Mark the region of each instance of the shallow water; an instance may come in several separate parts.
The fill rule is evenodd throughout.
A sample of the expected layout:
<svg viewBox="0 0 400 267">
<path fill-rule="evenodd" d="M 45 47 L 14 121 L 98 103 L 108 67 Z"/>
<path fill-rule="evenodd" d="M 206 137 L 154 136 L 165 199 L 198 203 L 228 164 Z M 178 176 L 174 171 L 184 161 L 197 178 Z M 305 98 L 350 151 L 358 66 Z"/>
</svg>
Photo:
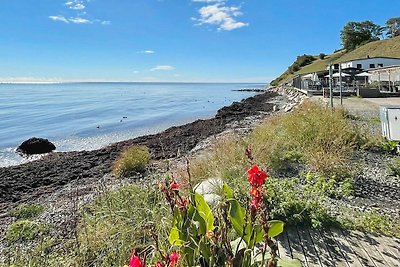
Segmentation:
<svg viewBox="0 0 400 267">
<path fill-rule="evenodd" d="M 47 138 L 55 144 L 58 151 L 91 150 L 103 147 L 114 142 L 124 140 L 142 135 L 156 133 L 174 125 L 180 125 L 196 119 L 213 117 L 218 109 L 254 94 L 250 92 L 240 92 L 232 90 L 250 87 L 263 87 L 259 84 L 216 84 L 160 83 L 71 83 L 69 84 L 0 84 L 0 167 L 18 164 L 27 161 L 15 153 L 15 148 L 25 140 L 32 137 L 40 137 Z"/>
</svg>

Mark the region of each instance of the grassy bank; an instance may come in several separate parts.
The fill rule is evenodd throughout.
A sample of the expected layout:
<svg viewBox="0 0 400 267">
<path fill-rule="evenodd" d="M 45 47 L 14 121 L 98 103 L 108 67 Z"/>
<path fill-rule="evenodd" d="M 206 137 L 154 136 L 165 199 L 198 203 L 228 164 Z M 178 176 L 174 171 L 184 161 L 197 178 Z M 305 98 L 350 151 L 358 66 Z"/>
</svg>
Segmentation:
<svg viewBox="0 0 400 267">
<path fill-rule="evenodd" d="M 288 224 L 313 227 L 338 226 L 350 229 L 357 229 L 400 237 L 400 228 L 390 216 L 382 216 L 373 212 L 357 212 L 338 206 L 333 212 L 331 202 L 352 196 L 354 188 L 354 177 L 358 170 L 351 158 L 355 151 L 369 147 L 380 147 L 380 139 L 360 130 L 350 119 L 345 111 L 338 109 L 333 111 L 318 104 L 306 102 L 293 112 L 272 117 L 268 119 L 256 128 L 249 136 L 243 137 L 232 135 L 217 139 L 209 148 L 190 160 L 189 167 L 192 183 L 197 183 L 214 176 L 221 178 L 234 189 L 237 198 L 245 205 L 248 201 L 248 186 L 244 171 L 255 163 L 271 174 L 264 187 L 266 199 L 273 219 L 282 219 Z M 172 223 L 168 206 L 154 182 L 126 185 L 114 192 L 106 192 L 89 205 L 83 207 L 79 210 L 74 232 L 68 237 L 57 235 L 51 225 L 42 225 L 37 218 L 44 209 L 39 206 L 27 206 L 16 209 L 12 215 L 18 220 L 9 227 L 6 237 L 7 246 L 4 266 L 124 266 L 134 246 L 142 250 L 151 249 L 156 238 L 158 246 L 168 248 L 168 232 Z M 146 153 L 127 153 L 131 162 L 137 162 L 136 154 L 147 164 L 149 159 Z M 189 181 L 186 167 L 172 171 L 183 174 L 178 178 L 184 185 Z M 116 164 L 119 175 L 128 173 L 120 164 Z M 245 153 L 246 148 L 252 150 L 253 160 L 249 160 Z M 121 158 L 116 162 L 125 162 Z M 23 232 L 23 237 L 16 234 Z"/>
</svg>

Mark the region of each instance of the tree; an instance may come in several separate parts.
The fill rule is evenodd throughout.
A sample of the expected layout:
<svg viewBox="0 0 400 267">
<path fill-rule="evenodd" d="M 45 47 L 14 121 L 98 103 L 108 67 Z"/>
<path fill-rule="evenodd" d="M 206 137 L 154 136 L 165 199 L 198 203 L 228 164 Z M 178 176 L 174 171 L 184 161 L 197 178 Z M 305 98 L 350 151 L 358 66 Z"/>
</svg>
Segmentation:
<svg viewBox="0 0 400 267">
<path fill-rule="evenodd" d="M 382 35 L 384 28 L 380 26 L 373 23 L 372 21 L 354 22 L 351 21 L 346 24 L 341 32 L 341 36 L 342 42 L 344 49 L 348 50 L 352 50 L 363 44 L 373 41 L 380 40 L 380 36 Z"/>
<path fill-rule="evenodd" d="M 396 18 L 391 18 L 387 20 L 386 24 L 386 28 L 387 34 L 389 38 L 393 38 L 399 36 L 400 36 L 400 17 L 394 17 Z"/>
</svg>

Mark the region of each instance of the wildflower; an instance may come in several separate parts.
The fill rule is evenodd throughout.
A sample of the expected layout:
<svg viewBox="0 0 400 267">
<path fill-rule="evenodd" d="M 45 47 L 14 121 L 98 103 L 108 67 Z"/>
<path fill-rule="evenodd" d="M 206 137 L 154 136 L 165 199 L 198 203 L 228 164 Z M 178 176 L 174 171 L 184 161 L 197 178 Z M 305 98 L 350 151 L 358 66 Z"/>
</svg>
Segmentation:
<svg viewBox="0 0 400 267">
<path fill-rule="evenodd" d="M 253 197 L 250 201 L 250 208 L 252 212 L 252 213 L 256 212 L 256 211 L 260 206 L 263 200 L 262 195 L 259 197 Z"/>
<path fill-rule="evenodd" d="M 170 267 L 174 267 L 177 263 L 179 259 L 179 254 L 175 251 L 173 251 L 169 256 L 170 263 L 169 265 Z"/>
<path fill-rule="evenodd" d="M 158 262 L 157 262 L 155 266 L 156 267 L 164 267 L 164 265 L 162 263 Z"/>
<path fill-rule="evenodd" d="M 264 184 L 265 180 L 268 176 L 268 174 L 258 168 L 258 166 L 254 165 L 253 167 L 248 170 L 247 169 L 248 177 L 248 181 L 249 181 L 251 185 L 256 186 L 256 187 L 261 186 Z"/>
<path fill-rule="evenodd" d="M 214 232 L 212 230 L 208 230 L 210 231 L 207 231 L 206 236 L 208 239 L 212 239 L 210 238 L 214 237 Z"/>
<path fill-rule="evenodd" d="M 178 183 L 177 183 L 175 179 L 173 179 L 170 185 L 170 189 L 175 190 L 176 188 L 176 190 L 180 188 L 182 186 Z"/>
<path fill-rule="evenodd" d="M 144 263 L 143 263 L 138 255 L 137 256 L 135 249 L 134 251 L 133 249 L 131 258 L 130 260 L 129 267 L 144 267 Z"/>
<path fill-rule="evenodd" d="M 179 209 L 186 209 L 189 203 L 189 202 L 188 198 L 184 197 L 186 198 L 178 198 L 176 201 L 176 203 Z"/>
<path fill-rule="evenodd" d="M 253 186 L 250 192 L 250 194 L 251 196 L 259 198 L 262 197 L 263 193 L 262 187 L 257 187 Z"/>
</svg>

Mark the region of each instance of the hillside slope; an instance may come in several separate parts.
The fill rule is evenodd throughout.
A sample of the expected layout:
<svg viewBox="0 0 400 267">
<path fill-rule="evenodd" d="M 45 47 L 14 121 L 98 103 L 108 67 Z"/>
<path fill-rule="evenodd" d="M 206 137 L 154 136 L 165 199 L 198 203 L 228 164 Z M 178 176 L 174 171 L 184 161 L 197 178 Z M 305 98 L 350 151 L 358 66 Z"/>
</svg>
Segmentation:
<svg viewBox="0 0 400 267">
<path fill-rule="evenodd" d="M 374 57 L 393 57 L 400 58 L 400 37 L 393 38 L 371 42 L 359 47 L 352 51 L 346 53 L 343 49 L 337 52 L 327 56 L 323 59 L 317 59 L 311 63 L 301 68 L 297 72 L 292 72 L 288 69 L 281 75 L 273 81 L 272 80 L 271 85 L 277 85 L 286 81 L 297 75 L 311 73 L 320 71 L 325 70 L 329 63 L 337 63 L 362 58 L 366 58 L 367 56 Z"/>
</svg>

